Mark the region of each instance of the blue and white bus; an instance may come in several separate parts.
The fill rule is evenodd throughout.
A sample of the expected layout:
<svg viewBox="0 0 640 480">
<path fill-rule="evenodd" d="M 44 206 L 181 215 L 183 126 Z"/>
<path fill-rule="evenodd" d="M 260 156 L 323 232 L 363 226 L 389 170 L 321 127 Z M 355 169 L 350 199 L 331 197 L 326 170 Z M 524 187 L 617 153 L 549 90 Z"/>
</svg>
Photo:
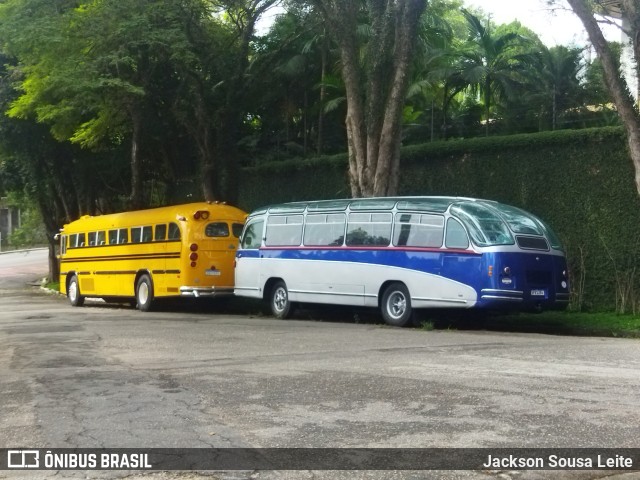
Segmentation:
<svg viewBox="0 0 640 480">
<path fill-rule="evenodd" d="M 443 197 L 400 197 L 312 201 L 280 204 L 256 210 L 250 214 L 245 224 L 236 256 L 235 295 L 266 299 L 277 318 L 288 318 L 296 302 L 358 306 L 379 308 L 385 321 L 393 326 L 405 326 L 411 322 L 413 309 L 432 308 L 463 308 L 533 310 L 565 308 L 570 296 L 565 256 L 559 239 L 542 220 L 518 208 L 491 201 L 469 198 Z"/>
</svg>

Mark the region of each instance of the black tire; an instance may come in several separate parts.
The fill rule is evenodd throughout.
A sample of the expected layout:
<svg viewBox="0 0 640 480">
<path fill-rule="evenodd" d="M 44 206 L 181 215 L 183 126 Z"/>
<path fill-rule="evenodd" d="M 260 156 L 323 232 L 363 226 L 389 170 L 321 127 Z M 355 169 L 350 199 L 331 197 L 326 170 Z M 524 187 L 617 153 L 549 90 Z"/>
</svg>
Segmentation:
<svg viewBox="0 0 640 480">
<path fill-rule="evenodd" d="M 136 299 L 137 307 L 140 311 L 147 312 L 151 310 L 154 299 L 154 293 L 153 282 L 148 274 L 144 274 L 139 277 L 136 286 Z"/>
<path fill-rule="evenodd" d="M 77 276 L 73 275 L 69 281 L 67 289 L 67 295 L 69 302 L 72 306 L 77 307 L 83 306 L 85 298 L 81 293 Z"/>
<path fill-rule="evenodd" d="M 413 320 L 413 313 L 411 305 L 411 300 L 409 292 L 406 286 L 402 283 L 397 282 L 389 285 L 385 290 L 382 297 L 381 306 L 381 312 L 385 322 L 390 326 L 405 327 L 412 324 Z"/>
<path fill-rule="evenodd" d="M 290 300 L 289 302 L 288 290 L 284 281 L 278 281 L 271 287 L 269 298 L 269 302 L 271 311 L 274 316 L 279 319 L 286 319 L 290 317 L 293 309 Z"/>
</svg>

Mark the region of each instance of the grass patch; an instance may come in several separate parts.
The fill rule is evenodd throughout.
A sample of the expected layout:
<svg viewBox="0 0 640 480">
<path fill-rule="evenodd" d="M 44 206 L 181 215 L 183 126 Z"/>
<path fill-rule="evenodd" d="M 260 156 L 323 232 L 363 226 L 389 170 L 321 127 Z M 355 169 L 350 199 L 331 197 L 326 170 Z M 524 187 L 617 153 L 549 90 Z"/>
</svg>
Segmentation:
<svg viewBox="0 0 640 480">
<path fill-rule="evenodd" d="M 44 288 L 58 292 L 60 291 L 60 283 L 57 281 L 53 282 L 46 282 L 42 285 L 43 287 Z"/>
<path fill-rule="evenodd" d="M 640 338 L 640 316 L 626 315 L 620 315 L 613 313 L 586 313 L 549 311 L 537 314 L 529 313 L 494 315 L 475 313 L 475 315 L 462 314 L 439 315 L 435 323 L 435 329 L 480 329 L 498 331 L 535 333 L 561 335 L 614 337 L 627 338 Z"/>
<path fill-rule="evenodd" d="M 435 329 L 435 325 L 434 322 L 426 320 L 424 321 L 422 321 L 419 328 L 424 331 L 431 331 Z"/>
</svg>

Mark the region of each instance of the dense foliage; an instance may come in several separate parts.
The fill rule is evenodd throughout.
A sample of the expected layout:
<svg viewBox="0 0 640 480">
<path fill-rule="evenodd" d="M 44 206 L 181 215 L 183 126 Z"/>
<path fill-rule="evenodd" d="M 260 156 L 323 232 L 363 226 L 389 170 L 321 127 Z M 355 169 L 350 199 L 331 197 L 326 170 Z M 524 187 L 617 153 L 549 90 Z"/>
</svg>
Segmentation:
<svg viewBox="0 0 640 480">
<path fill-rule="evenodd" d="M 58 190 L 59 219 L 73 219 L 79 214 L 175 201 L 184 197 L 184 180 L 199 177 L 198 183 L 187 185 L 193 197 L 237 201 L 237 171 L 239 166 L 316 154 L 347 151 L 347 138 L 344 120 L 348 105 L 339 46 L 316 3 L 291 0 L 264 36 L 256 33 L 257 21 L 276 0 L 123 0 L 8 0 L 0 5 L 0 40 L 3 124 L 0 136 L 3 163 L 21 156 L 25 149 L 15 141 L 16 129 L 26 129 L 50 137 L 28 148 L 58 149 L 51 178 L 33 179 L 33 172 L 18 176 L 12 167 L 0 168 L 0 184 L 11 184 L 3 190 L 40 183 L 57 182 L 58 188 L 39 184 L 40 190 Z M 579 48 L 545 47 L 533 32 L 516 23 L 496 26 L 480 13 L 462 10 L 459 0 L 430 0 L 418 26 L 403 117 L 403 144 L 448 138 L 526 132 L 603 124 L 613 121 L 598 64 L 585 61 Z M 361 48 L 362 61 L 371 63 L 376 46 L 375 16 L 364 7 L 355 21 L 355 48 Z M 325 6 L 338 8 L 342 2 L 328 2 Z M 605 106 L 595 113 L 594 105 Z"/>
</svg>

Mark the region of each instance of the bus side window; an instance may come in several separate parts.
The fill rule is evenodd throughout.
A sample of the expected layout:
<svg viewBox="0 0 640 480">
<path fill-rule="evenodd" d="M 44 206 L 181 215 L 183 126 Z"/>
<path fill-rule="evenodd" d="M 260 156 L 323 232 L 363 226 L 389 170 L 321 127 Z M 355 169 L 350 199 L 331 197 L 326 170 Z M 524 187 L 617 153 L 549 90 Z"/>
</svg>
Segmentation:
<svg viewBox="0 0 640 480">
<path fill-rule="evenodd" d="M 309 214 L 306 219 L 306 224 L 304 234 L 304 244 L 312 246 L 342 246 L 344 239 L 344 235 L 346 219 L 344 214 Z"/>
<path fill-rule="evenodd" d="M 150 242 L 152 237 L 152 226 L 146 226 L 144 227 L 137 227 L 131 228 L 131 243 L 141 243 Z"/>
<path fill-rule="evenodd" d="M 401 246 L 436 248 L 441 247 L 444 234 L 444 219 L 442 216 L 427 214 L 401 214 L 396 216 L 394 234 L 394 245 Z"/>
<path fill-rule="evenodd" d="M 149 242 L 152 240 L 152 227 L 150 226 L 145 226 L 143 227 L 142 228 L 142 240 L 140 240 L 144 243 Z"/>
<path fill-rule="evenodd" d="M 66 235 L 62 235 L 60 241 L 60 252 L 61 254 L 65 254 L 66 253 L 67 245 L 67 237 Z"/>
<path fill-rule="evenodd" d="M 232 233 L 234 237 L 238 238 L 241 236 L 244 225 L 240 223 L 233 223 L 232 226 Z"/>
<path fill-rule="evenodd" d="M 131 242 L 134 243 L 140 243 L 142 238 L 142 227 L 133 227 L 135 228 L 131 228 Z"/>
<path fill-rule="evenodd" d="M 267 223 L 266 239 L 265 244 L 268 246 L 300 246 L 302 239 L 302 225 L 303 219 L 302 215 L 290 215 L 286 216 L 270 216 Z"/>
<path fill-rule="evenodd" d="M 392 218 L 391 214 L 383 213 L 349 213 L 346 241 L 347 246 L 388 246 L 390 242 L 392 226 Z"/>
<path fill-rule="evenodd" d="M 155 225 L 155 230 L 154 241 L 161 241 L 166 240 L 167 225 L 165 224 Z"/>
<path fill-rule="evenodd" d="M 98 231 L 97 234 L 96 245 L 101 246 L 105 244 L 106 234 L 106 232 L 104 231 Z"/>
<path fill-rule="evenodd" d="M 109 242 L 110 245 L 114 245 L 118 243 L 118 230 L 109 230 L 108 234 Z"/>
<path fill-rule="evenodd" d="M 173 222 L 169 224 L 168 235 L 168 239 L 171 240 L 180 240 L 180 232 L 179 228 L 177 224 Z"/>
<path fill-rule="evenodd" d="M 88 245 L 91 246 L 95 246 L 96 244 L 96 232 L 89 232 L 88 235 Z"/>
<path fill-rule="evenodd" d="M 119 244 L 123 244 L 128 243 L 128 229 L 120 229 L 119 231 L 118 238 L 118 242 Z"/>
<path fill-rule="evenodd" d="M 73 234 L 69 236 L 69 248 L 79 248 L 85 245 L 85 234 L 83 233 L 81 234 Z"/>
<path fill-rule="evenodd" d="M 447 226 L 445 244 L 447 248 L 467 249 L 469 246 L 469 240 L 467 236 L 466 232 L 460 222 L 453 218 L 449 218 L 447 222 Z"/>
<path fill-rule="evenodd" d="M 248 225 L 245 230 L 242 236 L 241 247 L 243 249 L 257 249 L 261 246 L 262 236 L 264 224 L 264 220 L 259 220 Z"/>
</svg>

